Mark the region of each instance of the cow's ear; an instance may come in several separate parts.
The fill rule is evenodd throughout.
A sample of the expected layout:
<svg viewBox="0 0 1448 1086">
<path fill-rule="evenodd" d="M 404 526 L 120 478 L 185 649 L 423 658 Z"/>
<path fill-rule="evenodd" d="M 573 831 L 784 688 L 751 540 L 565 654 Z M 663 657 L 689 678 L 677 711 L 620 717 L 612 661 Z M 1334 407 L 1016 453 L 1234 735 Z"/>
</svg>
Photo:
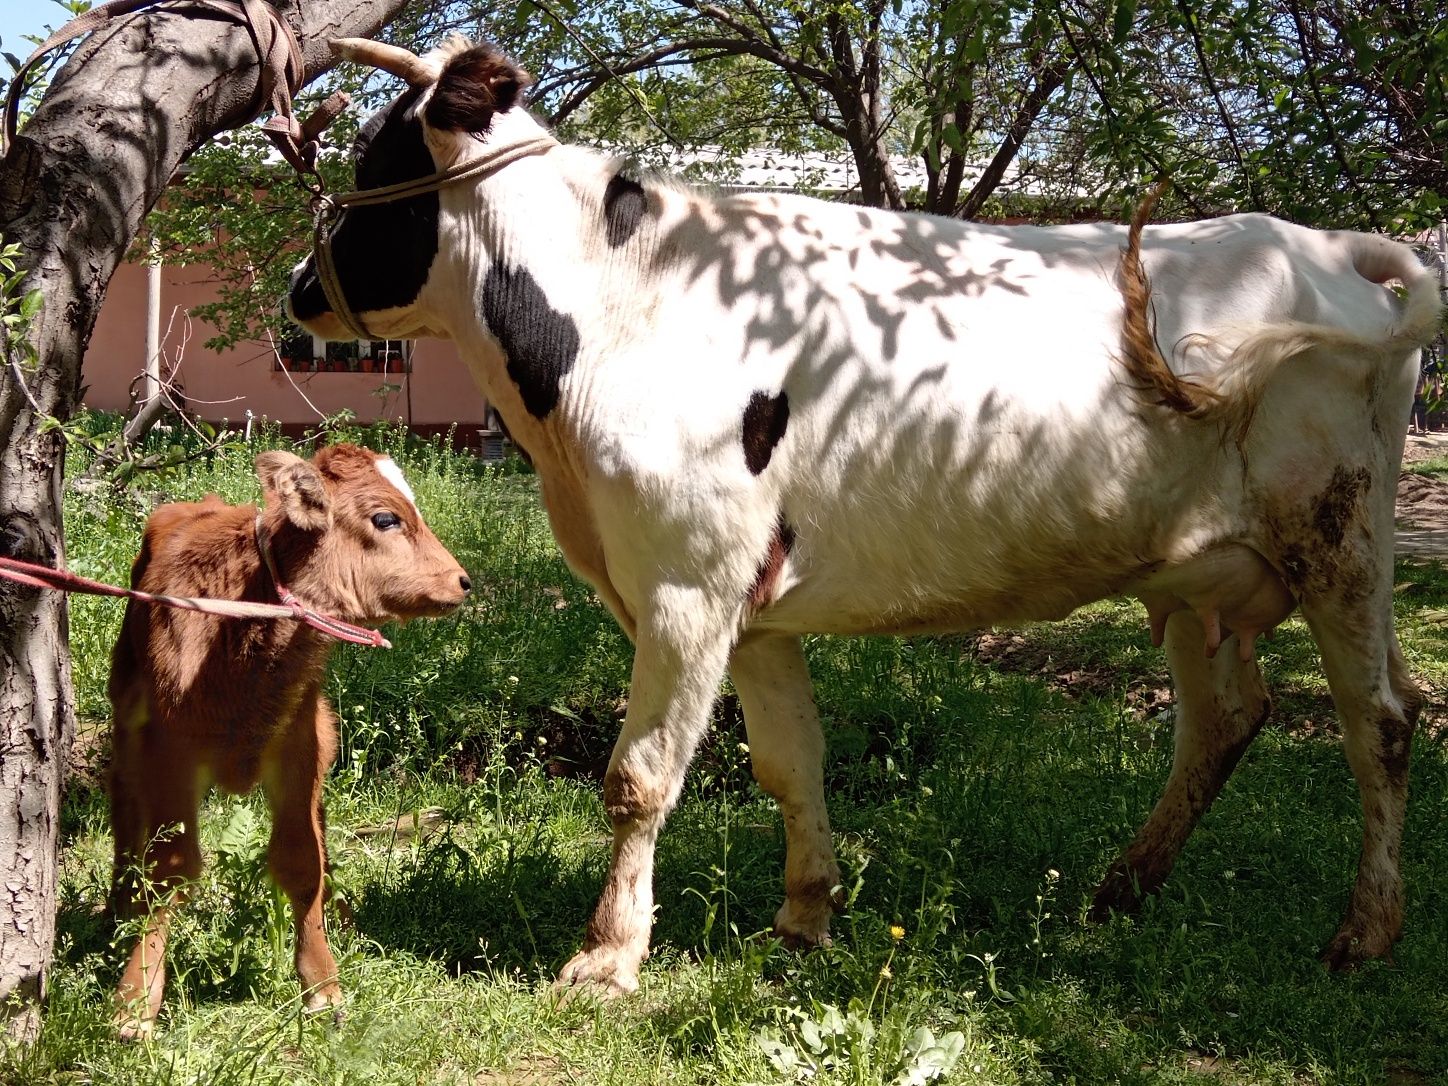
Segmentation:
<svg viewBox="0 0 1448 1086">
<path fill-rule="evenodd" d="M 256 457 L 255 466 L 268 506 L 280 506 L 290 521 L 299 529 L 311 532 L 322 531 L 330 525 L 330 503 L 322 476 L 313 465 L 291 453 L 280 451 L 267 451 Z"/>
<path fill-rule="evenodd" d="M 529 74 L 490 44 L 468 46 L 448 58 L 425 110 L 425 119 L 431 127 L 442 130 L 482 132 L 487 130 L 495 114 L 512 108 L 531 81 Z"/>
</svg>

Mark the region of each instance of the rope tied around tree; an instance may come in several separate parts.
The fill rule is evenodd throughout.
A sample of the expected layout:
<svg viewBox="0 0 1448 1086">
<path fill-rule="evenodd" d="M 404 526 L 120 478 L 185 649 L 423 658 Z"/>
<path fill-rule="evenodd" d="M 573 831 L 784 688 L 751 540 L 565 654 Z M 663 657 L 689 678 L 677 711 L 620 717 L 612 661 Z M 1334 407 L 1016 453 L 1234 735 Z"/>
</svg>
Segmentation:
<svg viewBox="0 0 1448 1086">
<path fill-rule="evenodd" d="M 108 0 L 65 24 L 42 42 L 19 68 L 6 91 L 0 127 L 0 158 L 14 145 L 18 127 L 20 101 L 30 72 L 46 54 L 74 39 L 110 25 L 113 20 L 149 9 L 162 13 L 192 16 L 200 14 L 219 15 L 246 28 L 254 45 L 260 66 L 258 101 L 254 116 L 270 105 L 274 116 L 259 126 L 301 178 L 303 185 L 315 194 L 324 189 L 316 167 L 320 135 L 350 101 L 345 91 L 332 94 L 305 120 L 297 121 L 292 108 L 293 98 L 303 87 L 305 66 L 297 35 L 277 10 L 264 0 Z"/>
</svg>

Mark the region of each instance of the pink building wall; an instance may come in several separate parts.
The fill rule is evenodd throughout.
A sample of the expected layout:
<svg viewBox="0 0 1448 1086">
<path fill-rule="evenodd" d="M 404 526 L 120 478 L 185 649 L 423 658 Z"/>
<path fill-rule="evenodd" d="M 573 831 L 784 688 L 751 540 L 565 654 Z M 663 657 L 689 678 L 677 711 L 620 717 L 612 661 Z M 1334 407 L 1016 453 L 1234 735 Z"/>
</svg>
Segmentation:
<svg viewBox="0 0 1448 1086">
<path fill-rule="evenodd" d="M 483 426 L 487 405 L 449 341 L 418 340 L 411 375 L 334 372 L 295 373 L 278 370 L 270 345 L 251 341 L 219 354 L 201 346 L 216 333 L 209 323 L 186 316 L 188 309 L 217 297 L 205 266 L 161 268 L 162 374 L 167 375 L 179 358 L 179 379 L 191 410 L 208 421 L 244 421 L 247 410 L 294 428 L 307 425 L 347 407 L 363 422 L 407 417 L 406 383 L 411 382 L 412 423 L 429 432 L 457 423 L 460 430 Z M 126 263 L 114 275 L 83 362 L 84 404 L 99 410 L 124 411 L 128 407 L 130 386 L 143 371 L 146 351 L 147 267 Z M 404 386 L 384 399 L 375 393 L 385 382 Z"/>
</svg>

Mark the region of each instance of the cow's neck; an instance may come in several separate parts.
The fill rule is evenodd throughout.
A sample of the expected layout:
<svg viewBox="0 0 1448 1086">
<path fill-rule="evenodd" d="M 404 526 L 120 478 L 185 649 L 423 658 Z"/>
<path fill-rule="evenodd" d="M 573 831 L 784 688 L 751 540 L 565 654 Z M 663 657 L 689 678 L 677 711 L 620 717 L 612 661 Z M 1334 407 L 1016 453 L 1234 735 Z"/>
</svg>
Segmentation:
<svg viewBox="0 0 1448 1086">
<path fill-rule="evenodd" d="M 449 324 L 467 362 L 518 443 L 550 474 L 582 472 L 576 460 L 579 433 L 591 424 L 584 412 L 594 399 L 584 394 L 610 360 L 627 351 L 636 329 L 620 318 L 636 311 L 657 236 L 640 211 L 644 190 L 605 155 L 562 145 L 545 154 L 517 161 L 480 185 L 470 199 L 450 198 L 449 212 L 457 214 L 457 244 L 450 246 L 453 283 L 464 285 L 450 300 Z M 522 122 L 537 129 L 531 118 L 508 120 L 519 131 L 495 132 L 491 138 L 526 139 Z"/>
</svg>

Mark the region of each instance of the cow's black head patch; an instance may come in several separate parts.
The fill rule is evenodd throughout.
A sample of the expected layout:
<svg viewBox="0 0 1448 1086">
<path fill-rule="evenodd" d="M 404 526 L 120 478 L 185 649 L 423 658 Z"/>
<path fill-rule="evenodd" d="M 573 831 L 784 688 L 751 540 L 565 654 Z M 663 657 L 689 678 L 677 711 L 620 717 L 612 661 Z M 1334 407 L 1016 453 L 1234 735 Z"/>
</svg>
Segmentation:
<svg viewBox="0 0 1448 1086">
<path fill-rule="evenodd" d="M 365 320 L 366 312 L 412 304 L 420 294 L 438 250 L 438 193 L 432 192 L 377 205 L 350 208 L 342 215 L 331 234 L 332 257 L 346 303 Z M 358 190 L 377 188 L 427 176 L 437 169 L 424 140 L 423 125 L 414 108 L 423 89 L 412 88 L 371 118 L 359 133 L 354 150 Z M 289 297 L 292 317 L 302 323 L 331 311 L 310 258 L 293 281 Z"/>
<path fill-rule="evenodd" d="M 531 77 L 491 44 L 483 43 L 466 48 L 450 57 L 444 67 L 426 110 L 426 121 L 436 129 L 482 133 L 488 130 L 495 114 L 512 108 L 519 100 Z"/>
</svg>

